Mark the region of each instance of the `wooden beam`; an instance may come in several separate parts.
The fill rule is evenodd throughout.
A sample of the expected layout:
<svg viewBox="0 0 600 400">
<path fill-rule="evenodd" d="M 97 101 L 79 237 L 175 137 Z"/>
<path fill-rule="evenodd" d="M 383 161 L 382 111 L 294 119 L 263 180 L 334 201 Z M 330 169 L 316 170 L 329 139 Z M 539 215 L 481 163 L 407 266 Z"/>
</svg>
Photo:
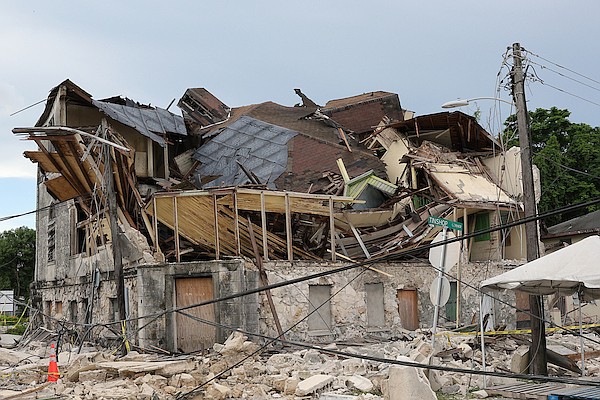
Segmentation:
<svg viewBox="0 0 600 400">
<path fill-rule="evenodd" d="M 215 256 L 216 260 L 220 260 L 220 244 L 219 231 L 218 210 L 217 195 L 213 193 L 212 197 L 213 201 L 213 209 L 214 225 L 215 247 Z"/>
<path fill-rule="evenodd" d="M 173 213 L 175 232 L 175 251 L 177 263 L 181 261 L 180 246 L 179 228 L 178 213 L 177 198 L 175 195 L 173 198 Z"/>
<path fill-rule="evenodd" d="M 361 248 L 367 259 L 368 259 L 372 258 L 366 247 L 360 236 L 359 232 L 357 230 L 347 217 L 346 216 L 346 221 L 350 227 L 355 237 Z"/>
<path fill-rule="evenodd" d="M 267 233 L 266 235 L 267 229 L 267 219 L 265 205 L 265 200 L 264 191 L 261 190 L 260 194 L 261 206 L 261 220 L 262 236 L 263 254 L 264 260 L 269 261 L 268 246 Z"/>
<path fill-rule="evenodd" d="M 333 199 L 330 196 L 329 203 L 329 219 L 330 235 L 331 257 L 332 262 L 336 262 L 336 250 L 335 252 L 336 244 L 335 237 L 336 235 L 334 217 Z"/>
<path fill-rule="evenodd" d="M 259 274 L 262 286 L 268 286 L 269 284 L 268 277 L 264 268 L 262 261 L 255 238 L 252 226 L 253 225 L 249 217 L 248 219 L 248 229 L 251 242 L 254 253 L 256 260 L 256 264 L 259 270 Z M 277 331 L 278 337 L 285 340 L 284 334 L 274 305 L 270 289 L 266 289 L 266 294 L 270 309 L 273 316 Z"/>
<path fill-rule="evenodd" d="M 237 192 L 234 190 L 232 193 L 234 220 L 234 228 L 236 248 L 236 255 L 240 257 L 241 251 L 240 235 L 239 222 L 239 213 L 237 201 Z"/>
<path fill-rule="evenodd" d="M 292 237 L 291 218 L 290 205 L 290 201 L 288 193 L 286 193 L 285 198 L 285 218 L 286 234 L 287 252 L 289 261 L 293 261 L 293 254 Z"/>
<path fill-rule="evenodd" d="M 160 246 L 159 248 L 158 242 L 159 244 L 158 223 L 158 218 L 157 213 L 158 215 L 157 202 L 157 198 L 153 197 L 153 224 L 154 230 L 155 240 L 154 240 L 156 245 L 155 250 L 156 252 L 161 253 Z"/>
</svg>

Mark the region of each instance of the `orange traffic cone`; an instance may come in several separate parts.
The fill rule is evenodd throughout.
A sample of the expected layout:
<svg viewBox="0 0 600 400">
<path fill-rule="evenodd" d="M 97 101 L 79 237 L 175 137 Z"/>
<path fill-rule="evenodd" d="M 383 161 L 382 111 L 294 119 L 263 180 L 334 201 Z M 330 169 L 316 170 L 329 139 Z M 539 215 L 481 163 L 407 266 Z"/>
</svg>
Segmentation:
<svg viewBox="0 0 600 400">
<path fill-rule="evenodd" d="M 55 348 L 54 344 L 52 343 L 51 345 L 50 358 L 48 370 L 48 376 L 47 381 L 50 382 L 54 382 L 58 381 L 59 377 L 59 372 L 57 364 Z"/>
</svg>

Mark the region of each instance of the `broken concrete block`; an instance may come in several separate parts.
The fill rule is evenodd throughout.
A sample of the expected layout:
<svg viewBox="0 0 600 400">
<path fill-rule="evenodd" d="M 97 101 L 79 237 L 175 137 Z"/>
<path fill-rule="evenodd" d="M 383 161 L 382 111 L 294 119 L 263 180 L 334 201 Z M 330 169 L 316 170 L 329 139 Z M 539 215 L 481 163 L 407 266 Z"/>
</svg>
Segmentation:
<svg viewBox="0 0 600 400">
<path fill-rule="evenodd" d="M 143 383 L 140 387 L 140 392 L 139 390 L 138 398 L 147 399 L 152 399 L 154 395 L 155 391 L 151 386 L 146 383 Z"/>
<path fill-rule="evenodd" d="M 477 398 L 486 398 L 489 396 L 487 392 L 484 390 L 479 390 L 471 393 L 471 394 Z"/>
<path fill-rule="evenodd" d="M 295 392 L 300 381 L 301 380 L 297 377 L 291 377 L 287 379 L 286 379 L 284 387 L 284 394 L 289 395 L 293 395 Z"/>
<path fill-rule="evenodd" d="M 341 361 L 341 365 L 343 373 L 347 375 L 355 375 L 353 374 L 364 375 L 366 372 L 366 367 L 362 360 L 353 358 L 351 358 Z"/>
<path fill-rule="evenodd" d="M 285 384 L 288 378 L 286 375 L 276 375 L 269 377 L 270 379 L 271 385 L 276 391 L 280 392 L 284 392 L 285 386 Z"/>
<path fill-rule="evenodd" d="M 471 359 L 473 356 L 473 350 L 469 344 L 465 343 L 462 343 L 458 346 L 462 351 L 463 358 L 467 359 Z"/>
<path fill-rule="evenodd" d="M 416 367 L 400 366 L 395 365 L 390 367 L 387 385 L 387 398 L 390 400 L 409 400 L 413 399 L 426 400 L 437 400 L 437 397 L 431 388 L 426 378 L 420 375 Z M 410 361 L 408 358 L 406 361 Z"/>
<path fill-rule="evenodd" d="M 527 373 L 528 369 L 529 361 L 529 346 L 524 345 L 518 347 L 513 354 L 511 361 L 511 371 L 515 373 Z"/>
<path fill-rule="evenodd" d="M 295 392 L 296 396 L 305 396 L 309 394 L 314 393 L 318 390 L 322 389 L 334 381 L 334 377 L 330 375 L 318 374 L 310 377 L 298 383 L 297 387 Z"/>
<path fill-rule="evenodd" d="M 22 335 L 17 335 L 2 333 L 4 334 L 0 334 L 0 347 L 5 348 L 14 348 L 18 343 L 21 339 Z"/>
<path fill-rule="evenodd" d="M 239 332 L 236 331 L 231 334 L 223 344 L 223 348 L 219 352 L 220 354 L 225 355 L 231 355 L 239 353 L 243 350 L 244 343 L 248 338 Z"/>
<path fill-rule="evenodd" d="M 0 348 L 0 364 L 17 364 L 26 359 L 29 359 L 30 355 L 26 353 L 8 349 Z"/>
<path fill-rule="evenodd" d="M 89 381 L 96 382 L 102 382 L 107 380 L 107 371 L 102 369 L 93 369 L 95 370 L 79 371 L 78 382 L 85 382 Z"/>
<path fill-rule="evenodd" d="M 196 362 L 191 359 L 187 359 L 189 360 L 184 360 L 164 362 L 161 368 L 157 369 L 155 372 L 157 374 L 168 378 L 174 375 L 184 373 L 188 373 L 192 371 L 196 368 Z"/>
<path fill-rule="evenodd" d="M 362 376 L 354 375 L 346 379 L 346 384 L 349 388 L 358 390 L 359 391 L 367 393 L 372 391 L 374 387 L 373 383 L 367 378 Z"/>
<path fill-rule="evenodd" d="M 216 400 L 222 400 L 226 398 L 231 394 L 232 390 L 228 387 L 224 385 L 214 382 L 206 389 L 207 397 L 212 398 Z"/>
<path fill-rule="evenodd" d="M 169 384 L 170 386 L 179 387 L 192 387 L 196 386 L 196 381 L 192 375 L 186 373 L 183 373 L 172 376 L 169 380 Z"/>
<path fill-rule="evenodd" d="M 452 385 L 442 387 L 441 392 L 445 394 L 455 394 L 459 392 L 460 390 L 460 386 L 456 384 Z"/>
</svg>

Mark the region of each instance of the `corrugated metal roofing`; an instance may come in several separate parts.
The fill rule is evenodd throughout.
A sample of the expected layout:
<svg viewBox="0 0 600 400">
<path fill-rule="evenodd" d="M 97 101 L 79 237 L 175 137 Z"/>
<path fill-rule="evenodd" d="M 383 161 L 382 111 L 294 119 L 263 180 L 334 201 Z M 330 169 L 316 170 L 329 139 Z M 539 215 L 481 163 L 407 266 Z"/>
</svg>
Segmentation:
<svg viewBox="0 0 600 400">
<path fill-rule="evenodd" d="M 93 105 L 97 107 L 108 116 L 122 123 L 135 129 L 140 133 L 158 143 L 162 146 L 166 145 L 165 139 L 158 135 L 169 133 L 183 135 L 187 135 L 183 118 L 164 109 L 158 108 L 143 108 L 126 106 L 118 104 L 94 100 L 92 100 Z"/>
<path fill-rule="evenodd" d="M 205 188 L 210 187 L 236 185 L 247 183 L 248 178 L 235 161 L 238 161 L 259 178 L 261 182 L 274 188 L 274 181 L 285 171 L 288 160 L 287 142 L 299 133 L 297 132 L 248 117 L 243 116 L 225 128 L 213 139 L 199 148 L 194 155 L 194 159 L 202 162 L 196 173 L 198 180 L 206 176 L 219 176 L 219 178 L 204 185 Z"/>
<path fill-rule="evenodd" d="M 569 220 L 555 225 L 548 228 L 548 234 L 555 234 L 575 232 L 584 231 L 592 231 L 600 229 L 600 210 L 598 210 L 579 217 L 574 218 Z"/>
<path fill-rule="evenodd" d="M 357 198 L 367 185 L 369 185 L 388 195 L 393 196 L 397 188 L 397 186 L 387 181 L 376 176 L 373 170 L 370 170 L 350 180 L 345 186 L 344 195 L 350 197 Z"/>
</svg>

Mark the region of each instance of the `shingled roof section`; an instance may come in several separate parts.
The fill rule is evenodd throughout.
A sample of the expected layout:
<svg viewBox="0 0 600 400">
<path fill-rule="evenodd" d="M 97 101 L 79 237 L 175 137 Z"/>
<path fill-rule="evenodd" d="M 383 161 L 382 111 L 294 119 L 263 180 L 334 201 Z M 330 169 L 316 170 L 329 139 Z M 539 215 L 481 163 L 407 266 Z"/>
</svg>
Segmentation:
<svg viewBox="0 0 600 400">
<path fill-rule="evenodd" d="M 203 188 L 246 184 L 250 180 L 238 164 L 238 162 L 258 177 L 261 182 L 271 187 L 275 187 L 274 181 L 286 170 L 288 159 L 288 141 L 299 133 L 294 131 L 251 118 L 243 115 L 234 122 L 221 130 L 219 134 L 210 141 L 199 148 L 194 155 L 194 159 L 200 161 L 201 165 L 196 171 L 197 182 L 201 182 L 208 177 L 219 176 L 214 180 L 204 184 Z"/>
</svg>

